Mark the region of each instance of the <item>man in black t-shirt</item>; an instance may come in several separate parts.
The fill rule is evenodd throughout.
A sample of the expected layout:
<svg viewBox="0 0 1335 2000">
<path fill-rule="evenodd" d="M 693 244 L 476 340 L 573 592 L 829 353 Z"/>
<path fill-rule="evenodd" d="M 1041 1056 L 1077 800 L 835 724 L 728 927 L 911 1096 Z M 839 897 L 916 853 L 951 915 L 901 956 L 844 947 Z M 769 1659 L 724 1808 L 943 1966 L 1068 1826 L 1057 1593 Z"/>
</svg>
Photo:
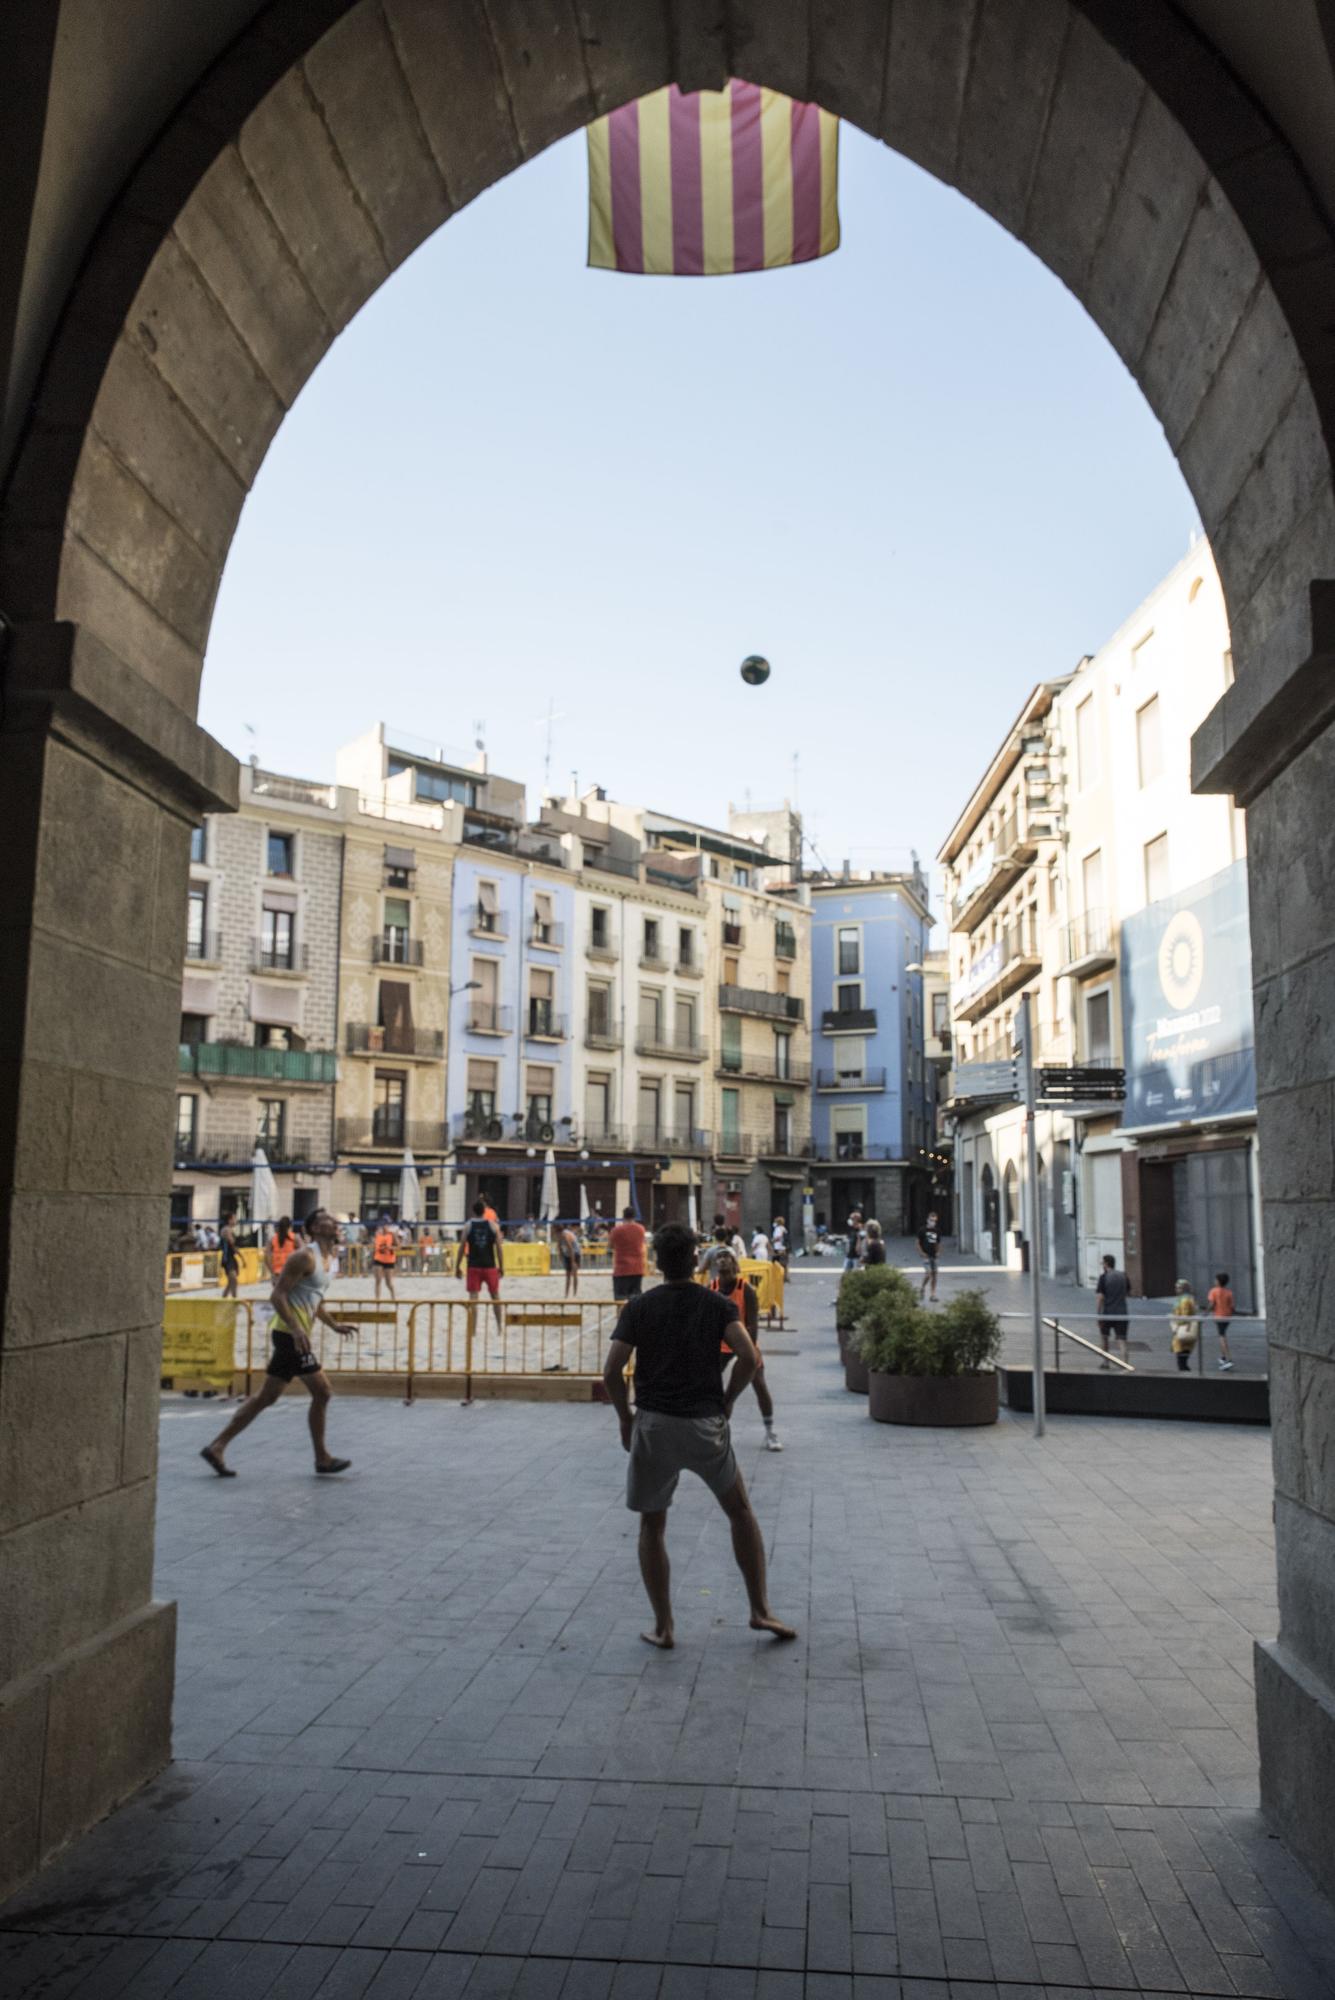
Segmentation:
<svg viewBox="0 0 1335 2000">
<path fill-rule="evenodd" d="M 683 1469 L 702 1478 L 730 1519 L 734 1555 L 748 1591 L 751 1627 L 785 1640 L 796 1637 L 769 1609 L 763 1539 L 731 1447 L 729 1421 L 733 1404 L 755 1376 L 759 1355 L 731 1300 L 694 1283 L 695 1237 L 684 1224 L 667 1224 L 655 1234 L 653 1249 L 665 1283 L 626 1302 L 609 1349 L 603 1380 L 619 1419 L 623 1447 L 629 1455 L 626 1505 L 641 1516 L 638 1558 L 655 1619 L 654 1631 L 641 1634 L 648 1644 L 667 1650 L 674 1645 L 666 1530 L 667 1513 Z M 728 1386 L 724 1389 L 721 1347 L 724 1336 L 735 1357 Z M 636 1412 L 632 1416 L 624 1371 L 634 1355 Z"/>
</svg>

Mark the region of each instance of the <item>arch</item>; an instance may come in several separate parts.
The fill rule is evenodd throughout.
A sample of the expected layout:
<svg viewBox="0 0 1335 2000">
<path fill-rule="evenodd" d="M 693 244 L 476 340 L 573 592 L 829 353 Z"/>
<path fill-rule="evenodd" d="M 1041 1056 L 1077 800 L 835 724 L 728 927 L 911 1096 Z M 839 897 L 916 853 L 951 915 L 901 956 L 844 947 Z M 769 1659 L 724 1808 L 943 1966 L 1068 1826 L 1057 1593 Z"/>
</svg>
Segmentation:
<svg viewBox="0 0 1335 2000">
<path fill-rule="evenodd" d="M 427 0 L 322 0 L 296 12 L 272 7 L 242 36 L 163 135 L 109 218 L 53 350 L 10 488 L 0 538 L 0 600 L 22 619 L 74 621 L 191 714 L 219 578 L 243 501 L 284 412 L 344 324 L 426 235 L 492 182 L 604 109 L 670 82 L 716 88 L 730 71 L 821 102 L 960 189 L 1030 247 L 1079 297 L 1136 377 L 1178 457 L 1216 551 L 1241 674 L 1275 646 L 1289 668 L 1311 578 L 1335 571 L 1335 503 L 1322 417 L 1301 349 L 1313 301 L 1279 257 L 1262 266 L 1271 211 L 1224 151 L 1217 174 L 1186 128 L 1201 84 L 1225 85 L 1203 44 L 1137 23 L 1146 10 L 1073 0 L 856 0 L 834 26 L 810 30 L 801 0 L 775 0 L 744 28 L 694 28 L 647 0 L 595 11 L 599 32 L 581 31 L 562 0 L 520 8 L 436 7 Z M 1293 170 L 1291 237 L 1326 241 L 1320 218 Z M 1271 172 L 1279 144 L 1235 91 L 1231 107 Z"/>
<path fill-rule="evenodd" d="M 1335 436 L 1335 239 L 1296 164 L 1261 112 L 1177 10 L 1151 0 L 856 0 L 819 10 L 800 0 L 702 10 L 675 0 L 270 0 L 176 112 L 104 218 L 52 344 L 0 513 L 0 604 L 19 628 L 5 668 L 14 828 L 8 968 L 16 1052 L 0 1123 L 11 1174 L 5 1337 L 24 1350 L 26 1412 L 92 1425 L 98 1395 L 63 1395 L 40 1245 L 60 1238 L 77 1201 L 87 1280 L 68 1272 L 59 1332 L 122 1398 L 123 1426 L 94 1450 L 73 1430 L 8 1492 L 4 1531 L 29 1537 L 5 1672 L 30 1692 L 22 1792 L 36 1815 L 0 1865 L 26 1870 L 165 1758 L 172 1664 L 170 1611 L 149 1600 L 158 1298 L 150 1284 L 158 1199 L 166 1187 L 179 931 L 190 818 L 232 792 L 230 763 L 190 724 L 217 586 L 242 504 L 284 413 L 343 326 L 420 241 L 487 186 L 597 113 L 672 81 L 696 90 L 737 74 L 817 101 L 965 193 L 1042 259 L 1084 304 L 1141 386 L 1194 493 L 1225 587 L 1238 680 L 1198 735 L 1197 775 L 1252 802 L 1253 946 L 1265 1119 L 1279 1138 L 1329 1132 L 1331 1072 L 1326 1000 L 1335 954 L 1327 798 L 1335 772 L 1329 621 L 1335 600 L 1335 508 L 1329 448 Z M 1322 1611 L 1335 1541 L 1335 1496 L 1303 1412 L 1335 1407 L 1335 1358 L 1306 1337 L 1330 1235 L 1303 1208 L 1335 1190 L 1275 1168 L 1267 1232 L 1287 1263 L 1273 1390 L 1285 1641 L 1258 1653 L 1266 1802 L 1329 1881 L 1335 1760 L 1335 1629 Z M 55 1599 L 43 1586 L 44 1558 L 91 1495 L 105 1541 Z M 997 1183 L 982 1167 L 984 1228 L 996 1229 Z M 107 1721 L 91 1751 L 82 1721 L 90 1707 Z"/>
</svg>

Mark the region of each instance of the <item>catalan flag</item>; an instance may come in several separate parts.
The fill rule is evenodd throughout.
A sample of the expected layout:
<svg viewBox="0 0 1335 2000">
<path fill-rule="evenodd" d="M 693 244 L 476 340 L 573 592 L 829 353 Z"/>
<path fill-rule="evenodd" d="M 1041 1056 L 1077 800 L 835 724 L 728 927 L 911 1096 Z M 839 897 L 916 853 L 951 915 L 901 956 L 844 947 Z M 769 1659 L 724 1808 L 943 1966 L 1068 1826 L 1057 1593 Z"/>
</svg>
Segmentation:
<svg viewBox="0 0 1335 2000">
<path fill-rule="evenodd" d="M 723 91 L 683 94 L 673 85 L 596 120 L 588 129 L 590 205 L 589 265 L 623 272 L 692 276 L 754 271 L 814 260 L 838 248 L 837 172 L 838 120 L 818 107 L 734 78 Z"/>
</svg>

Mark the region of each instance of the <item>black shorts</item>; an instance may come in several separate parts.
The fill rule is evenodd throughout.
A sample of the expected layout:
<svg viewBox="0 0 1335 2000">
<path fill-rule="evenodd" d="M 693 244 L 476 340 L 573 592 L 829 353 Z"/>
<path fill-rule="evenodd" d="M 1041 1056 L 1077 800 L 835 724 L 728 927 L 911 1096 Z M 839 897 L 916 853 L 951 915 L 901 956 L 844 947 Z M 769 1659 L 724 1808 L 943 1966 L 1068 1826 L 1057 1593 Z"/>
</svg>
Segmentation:
<svg viewBox="0 0 1335 2000">
<path fill-rule="evenodd" d="M 639 1296 L 642 1290 L 643 1278 L 641 1274 L 612 1274 L 613 1300 L 624 1300 Z"/>
<path fill-rule="evenodd" d="M 271 1331 L 272 1354 L 266 1371 L 268 1375 L 289 1383 L 299 1376 L 309 1376 L 322 1371 L 321 1357 L 312 1349 L 301 1352 L 290 1334 L 276 1328 Z"/>
<path fill-rule="evenodd" d="M 1098 1323 L 1098 1329 L 1101 1337 L 1106 1340 L 1109 1336 L 1125 1339 L 1128 1337 L 1128 1320 L 1124 1317 L 1119 1316 L 1112 1318 L 1099 1318 Z"/>
</svg>

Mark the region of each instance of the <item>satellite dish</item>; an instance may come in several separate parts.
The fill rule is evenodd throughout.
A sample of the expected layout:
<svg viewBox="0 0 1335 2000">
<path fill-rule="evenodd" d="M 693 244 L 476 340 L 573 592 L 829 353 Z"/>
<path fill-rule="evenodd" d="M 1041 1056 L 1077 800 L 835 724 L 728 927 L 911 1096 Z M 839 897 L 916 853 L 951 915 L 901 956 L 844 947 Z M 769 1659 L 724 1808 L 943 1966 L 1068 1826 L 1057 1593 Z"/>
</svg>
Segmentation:
<svg viewBox="0 0 1335 2000">
<path fill-rule="evenodd" d="M 771 669 L 770 664 L 763 656 L 751 655 L 745 658 L 741 665 L 740 671 L 742 679 L 749 685 L 756 686 L 763 684 L 769 677 Z"/>
</svg>

